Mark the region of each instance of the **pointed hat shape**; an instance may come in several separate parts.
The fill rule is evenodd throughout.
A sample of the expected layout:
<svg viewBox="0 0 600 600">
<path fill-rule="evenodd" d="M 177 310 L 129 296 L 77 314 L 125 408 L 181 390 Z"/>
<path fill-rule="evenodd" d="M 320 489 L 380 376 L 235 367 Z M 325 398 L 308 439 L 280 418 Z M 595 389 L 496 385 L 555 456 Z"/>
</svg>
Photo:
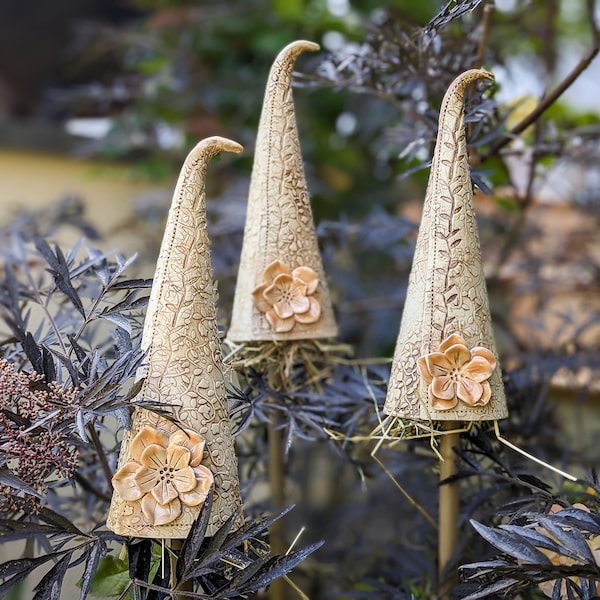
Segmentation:
<svg viewBox="0 0 600 600">
<path fill-rule="evenodd" d="M 284 48 L 277 57 L 270 71 L 258 131 L 251 179 L 243 244 L 228 338 L 236 342 L 329 338 L 337 335 L 337 328 L 318 245 L 303 166 L 292 95 L 292 69 L 297 56 L 305 50 L 318 51 L 319 45 L 306 41 L 296 41 Z"/>
<path fill-rule="evenodd" d="M 122 443 L 118 470 L 113 480 L 115 489 L 107 522 L 109 528 L 121 535 L 158 538 L 185 538 L 203 503 L 204 496 L 214 480 L 214 498 L 208 531 L 211 536 L 241 505 L 236 459 L 230 426 L 216 313 L 216 300 L 207 230 L 205 198 L 205 177 L 208 161 L 221 151 L 240 152 L 243 148 L 235 142 L 221 137 L 211 137 L 200 142 L 186 158 L 177 183 L 158 260 L 143 331 L 142 348 L 148 352 L 147 366 L 137 377 L 144 380 L 137 400 L 167 404 L 171 419 L 167 420 L 145 409 L 135 409 L 130 430 L 126 432 Z M 163 474 L 164 467 L 172 471 Z"/>
<path fill-rule="evenodd" d="M 469 70 L 456 78 L 446 93 L 441 106 L 439 128 L 401 324 L 396 346 L 384 411 L 388 414 L 408 419 L 469 421 L 501 419 L 508 415 L 494 340 L 474 209 L 464 126 L 464 94 L 468 85 L 481 78 L 494 79 L 491 74 L 482 70 Z"/>
</svg>

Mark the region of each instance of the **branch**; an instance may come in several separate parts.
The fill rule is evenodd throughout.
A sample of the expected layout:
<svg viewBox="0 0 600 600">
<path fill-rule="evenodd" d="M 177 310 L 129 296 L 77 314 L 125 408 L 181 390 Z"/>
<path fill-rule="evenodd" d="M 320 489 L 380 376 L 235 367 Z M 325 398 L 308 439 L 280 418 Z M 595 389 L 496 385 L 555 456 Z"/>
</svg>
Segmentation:
<svg viewBox="0 0 600 600">
<path fill-rule="evenodd" d="M 492 145 L 487 153 L 482 157 L 482 161 L 492 156 L 509 143 L 514 137 L 522 132 L 536 121 L 574 82 L 592 62 L 600 50 L 600 44 L 595 44 L 593 48 L 587 53 L 558 86 L 549 94 L 541 98 L 537 105 L 530 114 L 521 120 L 518 124 L 513 127 L 509 133 Z"/>
</svg>

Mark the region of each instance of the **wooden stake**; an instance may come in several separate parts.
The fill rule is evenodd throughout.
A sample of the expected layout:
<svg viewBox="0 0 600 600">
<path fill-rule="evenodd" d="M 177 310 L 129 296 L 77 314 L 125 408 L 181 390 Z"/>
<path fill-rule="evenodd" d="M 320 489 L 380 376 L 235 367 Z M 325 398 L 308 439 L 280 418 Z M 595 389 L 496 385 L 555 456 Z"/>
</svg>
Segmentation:
<svg viewBox="0 0 600 600">
<path fill-rule="evenodd" d="M 268 432 L 269 456 L 269 480 L 271 496 L 271 503 L 275 511 L 281 511 L 285 506 L 286 499 L 285 488 L 285 466 L 283 436 L 283 432 L 270 425 Z M 282 520 L 278 520 L 270 527 L 270 547 L 273 555 L 280 555 L 285 554 L 287 549 L 285 525 Z M 286 586 L 285 580 L 281 578 L 272 582 L 269 589 L 269 600 L 286 600 Z"/>
<path fill-rule="evenodd" d="M 439 485 L 439 523 L 438 546 L 438 585 L 440 598 L 446 598 L 448 591 L 456 580 L 456 575 L 454 571 L 448 572 L 458 539 L 458 522 L 460 511 L 460 496 L 459 481 Z M 441 435 L 440 452 L 443 459 L 440 466 L 440 483 L 457 473 L 456 456 L 454 449 L 460 445 L 460 433 L 458 431 Z M 449 422 L 445 424 L 446 431 L 459 430 L 460 424 L 456 422 Z"/>
</svg>

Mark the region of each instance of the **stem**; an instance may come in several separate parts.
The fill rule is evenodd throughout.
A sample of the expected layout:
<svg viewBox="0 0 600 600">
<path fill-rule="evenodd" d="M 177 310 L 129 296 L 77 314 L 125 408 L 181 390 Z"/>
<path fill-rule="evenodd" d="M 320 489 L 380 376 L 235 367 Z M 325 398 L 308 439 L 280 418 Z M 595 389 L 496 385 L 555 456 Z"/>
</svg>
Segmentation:
<svg viewBox="0 0 600 600">
<path fill-rule="evenodd" d="M 516 125 L 512 129 L 509 134 L 492 144 L 488 152 L 482 157 L 482 161 L 494 155 L 501 149 L 512 141 L 514 137 L 522 132 L 535 122 L 574 82 L 592 62 L 600 50 L 600 45 L 595 44 L 566 77 L 552 92 L 540 99 L 536 107 L 523 119 Z"/>
<path fill-rule="evenodd" d="M 479 39 L 476 57 L 473 68 L 480 68 L 483 66 L 485 53 L 489 36 L 491 21 L 491 16 L 494 10 L 494 4 L 486 4 L 483 8 L 483 13 L 481 30 L 481 34 Z"/>
<path fill-rule="evenodd" d="M 438 546 L 438 585 L 440 598 L 446 598 L 449 590 L 452 586 L 456 578 L 456 572 L 449 574 L 448 570 L 458 539 L 458 524 L 460 505 L 460 498 L 459 481 L 441 484 L 439 488 L 439 523 Z M 443 459 L 440 466 L 440 483 L 457 473 L 458 469 L 455 458 L 454 448 L 460 444 L 460 432 L 454 432 L 441 435 L 440 452 Z M 453 422 L 446 422 L 444 429 L 449 430 L 459 429 L 461 423 Z"/>
<path fill-rule="evenodd" d="M 178 585 L 175 590 L 175 598 L 178 600 L 190 600 L 192 597 L 184 592 L 193 592 L 193 580 L 191 579 L 183 582 Z M 169 553 L 171 562 L 171 577 L 174 578 L 176 571 L 177 556 L 176 552 L 180 551 L 183 545 L 183 540 L 179 539 L 172 539 L 170 543 L 170 547 L 174 552 Z"/>
</svg>

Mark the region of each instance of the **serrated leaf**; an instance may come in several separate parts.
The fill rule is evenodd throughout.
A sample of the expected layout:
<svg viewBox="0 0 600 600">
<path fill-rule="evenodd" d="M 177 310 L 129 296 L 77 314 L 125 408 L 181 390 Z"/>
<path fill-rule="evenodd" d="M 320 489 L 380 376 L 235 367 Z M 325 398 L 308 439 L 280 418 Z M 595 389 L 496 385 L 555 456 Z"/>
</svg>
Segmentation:
<svg viewBox="0 0 600 600">
<path fill-rule="evenodd" d="M 308 556 L 323 545 L 323 541 L 312 544 L 303 549 L 281 556 L 274 557 L 245 585 L 238 592 L 248 593 L 257 591 L 269 584 L 274 580 L 284 576 L 294 568 Z"/>
<path fill-rule="evenodd" d="M 60 533 L 61 530 L 51 526 L 28 521 L 0 520 L 0 538 L 3 542 L 31 537 L 38 535 L 49 535 L 57 533 Z"/>
<path fill-rule="evenodd" d="M 92 547 L 87 556 L 83 574 L 80 583 L 81 590 L 80 595 L 80 600 L 85 600 L 88 596 L 89 592 L 97 571 L 100 560 L 106 553 L 106 545 L 102 540 L 98 540 Z"/>
<path fill-rule="evenodd" d="M 59 560 L 41 580 L 35 588 L 36 592 L 33 600 L 60 600 L 60 596 L 64 577 L 68 569 L 72 554 L 72 552 L 69 552 Z"/>
<path fill-rule="evenodd" d="M 240 571 L 236 576 L 232 578 L 227 587 L 228 589 L 237 590 L 251 578 L 271 560 L 269 556 L 265 556 L 265 557 L 258 559 Z"/>
<path fill-rule="evenodd" d="M 474 520 L 470 520 L 471 524 L 482 537 L 491 544 L 503 552 L 519 560 L 533 564 L 550 564 L 548 557 L 522 537 L 514 533 L 506 532 L 488 527 Z"/>
<path fill-rule="evenodd" d="M 587 542 L 581 532 L 575 528 L 564 529 L 552 521 L 552 516 L 544 516 L 540 515 L 538 519 L 541 526 L 563 546 L 567 549 L 575 553 L 582 559 L 590 563 L 595 564 L 595 559 Z"/>
<path fill-rule="evenodd" d="M 84 537 L 88 537 L 69 520 L 47 507 L 42 507 L 37 514 L 38 518 L 54 525 L 62 529 L 63 532 L 70 533 Z"/>
<path fill-rule="evenodd" d="M 464 597 L 462 600 L 478 600 L 484 598 L 490 598 L 491 595 L 500 592 L 508 590 L 515 584 L 519 583 L 519 580 L 509 578 L 485 586 L 485 589 L 474 593 Z"/>
<path fill-rule="evenodd" d="M 104 312 L 100 316 L 104 319 L 113 323 L 119 327 L 125 330 L 131 336 L 132 330 L 131 322 L 123 315 L 116 312 Z"/>
<path fill-rule="evenodd" d="M 8 469 L 4 467 L 0 467 L 0 483 L 29 495 L 33 496 L 43 501 L 43 496 L 38 492 L 32 488 Z"/>
<path fill-rule="evenodd" d="M 138 539 L 129 542 L 127 546 L 129 559 L 129 574 L 131 579 L 138 579 L 144 581 L 148 581 L 148 576 L 150 571 L 152 559 L 152 549 L 153 541 L 150 539 Z"/>
<path fill-rule="evenodd" d="M 181 581 L 184 574 L 190 572 L 194 561 L 205 538 L 213 502 L 213 486 L 208 495 L 197 518 L 194 522 L 182 546 L 178 560 L 177 560 L 175 573 L 177 581 Z"/>
<path fill-rule="evenodd" d="M 554 540 L 545 535 L 541 532 L 534 529 L 511 525 L 500 525 L 499 528 L 505 530 L 514 532 L 520 535 L 537 547 L 545 548 L 569 556 L 576 558 L 576 554 L 569 551 Z"/>
<path fill-rule="evenodd" d="M 237 513 L 230 516 L 229 518 L 209 540 L 208 545 L 197 560 L 192 563 L 192 568 L 183 573 L 181 581 L 186 581 L 214 571 L 212 565 L 213 565 L 225 555 L 228 549 L 221 548 L 233 524 L 239 518 Z"/>
<path fill-rule="evenodd" d="M 11 560 L 0 565 L 0 579 L 7 579 L 0 586 L 0 598 L 4 598 L 10 589 L 11 589 L 39 566 L 58 556 L 56 552 L 39 557 L 30 559 L 28 558 Z"/>
</svg>

